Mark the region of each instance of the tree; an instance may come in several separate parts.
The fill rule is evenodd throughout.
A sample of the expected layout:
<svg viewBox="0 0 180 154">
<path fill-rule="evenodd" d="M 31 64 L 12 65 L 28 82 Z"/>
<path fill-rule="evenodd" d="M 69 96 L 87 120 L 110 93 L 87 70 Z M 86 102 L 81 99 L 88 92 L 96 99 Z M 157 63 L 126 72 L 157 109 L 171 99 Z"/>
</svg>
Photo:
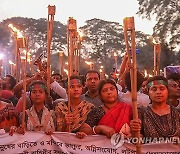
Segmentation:
<svg viewBox="0 0 180 154">
<path fill-rule="evenodd" d="M 151 19 L 152 15 L 156 15 L 156 18 L 157 22 L 154 28 L 154 34 L 160 36 L 161 39 L 164 44 L 168 44 L 168 48 L 172 50 L 172 51 L 179 52 L 179 47 L 178 47 L 180 42 L 179 37 L 180 31 L 179 27 L 180 21 L 179 15 L 180 11 L 179 6 L 179 1 L 177 0 L 137 0 L 139 3 L 139 10 L 140 11 L 136 12 L 144 18 L 146 18 Z"/>
</svg>

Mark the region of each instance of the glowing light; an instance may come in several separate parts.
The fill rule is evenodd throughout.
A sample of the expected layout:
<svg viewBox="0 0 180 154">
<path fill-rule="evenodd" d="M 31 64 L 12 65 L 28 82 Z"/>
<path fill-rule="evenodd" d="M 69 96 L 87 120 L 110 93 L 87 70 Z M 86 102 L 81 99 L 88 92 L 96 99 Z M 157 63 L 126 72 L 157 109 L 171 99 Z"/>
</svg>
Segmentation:
<svg viewBox="0 0 180 154">
<path fill-rule="evenodd" d="M 4 56 L 4 54 L 2 53 L 0 53 L 0 59 L 2 60 Z"/>
<path fill-rule="evenodd" d="M 144 70 L 144 76 L 147 77 L 148 76 L 147 71 L 148 70 Z"/>
<path fill-rule="evenodd" d="M 86 61 L 84 62 L 88 65 L 92 65 L 94 63 Z"/>
<path fill-rule="evenodd" d="M 64 69 L 64 71 L 68 76 L 68 70 L 66 69 Z"/>
<path fill-rule="evenodd" d="M 27 51 L 23 49 L 21 52 L 21 55 L 20 56 L 22 60 L 25 60 L 26 58 Z"/>
<path fill-rule="evenodd" d="M 160 44 L 161 42 L 159 37 L 153 37 L 152 41 L 154 45 L 155 44 Z"/>
<path fill-rule="evenodd" d="M 10 59 L 9 62 L 10 65 L 14 65 L 15 66 L 17 64 L 13 63 Z"/>
<path fill-rule="evenodd" d="M 105 77 L 108 78 L 109 78 L 109 75 L 105 74 Z"/>
<path fill-rule="evenodd" d="M 58 51 L 59 55 L 62 56 L 63 56 L 64 52 L 59 50 Z"/>
<path fill-rule="evenodd" d="M 17 29 L 17 28 L 12 25 L 14 24 L 9 24 L 8 27 L 12 29 L 12 31 L 17 33 L 17 37 L 20 38 L 24 37 L 23 36 L 19 29 Z"/>
<path fill-rule="evenodd" d="M 117 53 L 115 51 L 114 53 L 114 57 L 117 57 Z"/>
</svg>

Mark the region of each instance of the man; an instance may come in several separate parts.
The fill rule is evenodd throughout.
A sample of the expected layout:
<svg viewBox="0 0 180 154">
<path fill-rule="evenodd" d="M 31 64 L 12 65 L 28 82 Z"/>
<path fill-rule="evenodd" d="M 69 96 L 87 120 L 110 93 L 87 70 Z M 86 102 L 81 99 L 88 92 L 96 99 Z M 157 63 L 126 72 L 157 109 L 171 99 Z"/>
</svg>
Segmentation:
<svg viewBox="0 0 180 154">
<path fill-rule="evenodd" d="M 85 100 L 92 103 L 93 104 L 97 107 L 103 104 L 99 97 L 98 96 L 98 85 L 100 81 L 100 75 L 97 71 L 93 70 L 91 70 L 87 72 L 85 76 L 85 86 L 87 87 L 88 91 L 84 94 L 81 96 L 82 101 L 83 100 Z"/>
<path fill-rule="evenodd" d="M 168 89 L 169 91 L 168 104 L 173 106 L 177 108 L 180 108 L 180 102 L 179 104 L 180 96 L 180 86 L 178 81 L 180 80 L 180 75 L 176 73 L 172 73 L 174 74 L 171 74 L 167 77 L 168 81 Z"/>
<path fill-rule="evenodd" d="M 16 84 L 16 80 L 13 76 L 9 75 L 5 75 L 7 76 L 3 79 L 3 88 L 4 90 L 8 90 L 13 91 L 13 87 L 14 88 Z"/>
</svg>

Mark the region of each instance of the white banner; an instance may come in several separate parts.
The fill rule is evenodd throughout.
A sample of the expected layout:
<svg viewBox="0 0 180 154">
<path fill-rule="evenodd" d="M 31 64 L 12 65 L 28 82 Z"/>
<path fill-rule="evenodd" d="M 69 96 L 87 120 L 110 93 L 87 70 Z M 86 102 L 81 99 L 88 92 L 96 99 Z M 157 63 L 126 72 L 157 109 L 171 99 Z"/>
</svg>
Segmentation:
<svg viewBox="0 0 180 154">
<path fill-rule="evenodd" d="M 105 136 L 101 136 L 97 135 L 87 136 L 83 139 L 79 139 L 74 136 L 76 135 L 71 133 L 57 132 L 52 135 L 47 135 L 41 132 L 26 132 L 26 134 L 25 135 L 15 134 L 13 136 L 9 136 L 9 134 L 1 134 L 0 137 L 0 154 L 15 154 L 19 153 L 28 154 L 94 154 L 92 153 L 101 154 L 135 154 L 136 147 L 133 144 L 127 143 L 124 144 L 118 148 L 117 148 L 111 144 L 111 140 L 106 138 Z M 143 144 L 142 147 L 142 153 L 149 154 L 180 154 L 180 144 L 166 143 L 158 143 L 152 144 Z"/>
</svg>

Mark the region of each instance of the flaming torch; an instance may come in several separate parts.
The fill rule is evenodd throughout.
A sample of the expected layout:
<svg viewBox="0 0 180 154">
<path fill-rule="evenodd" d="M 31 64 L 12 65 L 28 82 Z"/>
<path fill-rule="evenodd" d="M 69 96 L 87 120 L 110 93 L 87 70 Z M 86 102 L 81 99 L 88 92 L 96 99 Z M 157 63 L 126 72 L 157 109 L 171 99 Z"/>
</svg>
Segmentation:
<svg viewBox="0 0 180 154">
<path fill-rule="evenodd" d="M 86 64 L 89 65 L 89 69 L 92 70 L 94 70 L 94 63 L 92 62 L 85 61 Z"/>
<path fill-rule="evenodd" d="M 14 35 L 15 49 L 14 47 L 15 59 L 15 65 L 16 63 L 15 67 L 16 65 L 15 70 L 15 76 L 16 80 L 20 79 L 18 78 L 19 74 L 18 76 L 19 68 L 18 70 L 19 56 L 19 50 L 18 43 L 18 39 L 23 38 L 22 34 L 20 30 L 13 26 L 13 24 L 9 24 L 8 26 L 13 33 Z"/>
<path fill-rule="evenodd" d="M 159 37 L 153 37 L 152 44 L 153 42 L 154 48 L 154 75 L 160 75 L 160 62 L 161 48 L 161 42 Z"/>
</svg>

